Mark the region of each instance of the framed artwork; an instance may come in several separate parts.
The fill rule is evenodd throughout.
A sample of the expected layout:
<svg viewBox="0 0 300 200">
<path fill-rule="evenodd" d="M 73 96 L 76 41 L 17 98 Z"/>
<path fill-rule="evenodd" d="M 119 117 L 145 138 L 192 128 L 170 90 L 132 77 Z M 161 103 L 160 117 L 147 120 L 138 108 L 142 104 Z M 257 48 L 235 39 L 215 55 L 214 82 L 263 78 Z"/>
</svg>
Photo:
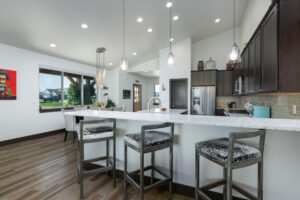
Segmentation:
<svg viewBox="0 0 300 200">
<path fill-rule="evenodd" d="M 123 90 L 123 99 L 130 99 L 131 97 L 131 91 L 129 90 Z"/>
<path fill-rule="evenodd" d="M 8 70 L 4 69 L 0 69 L 0 100 L 16 100 L 17 94 L 17 88 L 16 75 L 16 71 Z"/>
</svg>

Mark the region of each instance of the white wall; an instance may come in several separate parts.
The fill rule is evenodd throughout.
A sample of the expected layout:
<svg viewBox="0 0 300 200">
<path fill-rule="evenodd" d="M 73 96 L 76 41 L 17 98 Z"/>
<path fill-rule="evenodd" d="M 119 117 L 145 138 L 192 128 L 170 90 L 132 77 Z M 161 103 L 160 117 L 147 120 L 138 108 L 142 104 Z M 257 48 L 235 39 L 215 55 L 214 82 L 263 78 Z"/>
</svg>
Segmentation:
<svg viewBox="0 0 300 200">
<path fill-rule="evenodd" d="M 241 50 L 246 46 L 244 44 L 248 42 L 256 29 L 258 25 L 267 11 L 269 7 L 271 4 L 271 0 L 249 0 L 248 3 L 240 28 L 241 30 L 241 45 L 242 43 Z"/>
<path fill-rule="evenodd" d="M 58 58 L 37 53 L 1 44 L 0 45 L 0 64 L 2 69 L 15 70 L 17 71 L 17 100 L 1 100 L 0 105 L 0 141 L 46 132 L 61 129 L 65 127 L 62 112 L 43 113 L 39 113 L 39 65 L 52 66 L 50 67 L 57 70 L 95 76 L 95 68 L 90 66 L 81 64 Z"/>
<path fill-rule="evenodd" d="M 196 42 L 192 44 L 192 68 L 193 70 L 197 70 L 198 66 L 198 61 L 204 61 L 204 64 L 211 57 L 215 60 L 217 65 L 217 69 L 226 69 L 226 64 L 227 64 L 229 60 L 229 56 L 232 48 L 233 42 L 233 29 L 228 31 L 227 31 L 210 37 L 206 39 Z M 239 41 L 240 43 L 240 28 L 236 28 L 236 41 L 240 47 Z"/>
<path fill-rule="evenodd" d="M 133 110 L 133 84 L 137 84 L 142 86 L 142 110 L 147 109 L 147 103 L 149 99 L 150 98 L 154 96 L 154 86 L 157 82 L 157 78 L 151 77 L 147 77 L 131 73 L 126 72 L 119 70 L 119 91 L 118 89 L 119 97 L 119 104 L 127 106 L 126 107 L 126 111 L 128 112 L 132 112 Z M 123 99 L 123 90 L 130 90 L 131 92 L 131 98 L 129 99 Z"/>
<path fill-rule="evenodd" d="M 173 47 L 173 51 L 175 58 L 175 65 L 173 66 L 168 66 L 167 62 L 167 58 L 169 53 L 169 47 L 164 48 L 159 51 L 159 60 L 160 74 L 159 78 L 160 86 L 160 95 L 163 107 L 169 108 L 169 80 L 172 79 L 177 79 L 184 78 L 188 79 L 188 110 L 190 107 L 190 89 L 191 67 L 191 39 L 187 39 L 183 41 L 178 43 L 176 43 Z M 166 91 L 162 91 L 162 87 L 163 83 L 165 86 Z"/>
<path fill-rule="evenodd" d="M 101 92 L 100 101 L 104 102 L 106 105 L 106 103 L 109 97 L 117 106 L 119 103 L 119 72 L 118 68 L 113 68 L 115 69 L 111 69 L 107 70 L 107 72 L 106 76 L 104 80 L 104 85 L 108 87 L 108 90 L 102 90 Z M 108 93 L 108 96 L 103 97 L 105 93 Z"/>
</svg>

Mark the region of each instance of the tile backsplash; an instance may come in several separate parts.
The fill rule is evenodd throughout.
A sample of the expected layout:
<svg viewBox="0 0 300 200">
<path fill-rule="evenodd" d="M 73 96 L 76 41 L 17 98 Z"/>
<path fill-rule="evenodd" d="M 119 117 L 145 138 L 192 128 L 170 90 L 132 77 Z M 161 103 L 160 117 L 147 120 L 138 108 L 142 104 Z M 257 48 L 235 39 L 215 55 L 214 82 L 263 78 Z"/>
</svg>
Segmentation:
<svg viewBox="0 0 300 200">
<path fill-rule="evenodd" d="M 271 108 L 271 117 L 274 118 L 283 118 L 296 119 L 300 119 L 300 93 L 296 93 L 294 94 L 266 94 L 260 95 L 246 96 L 242 97 L 242 104 L 249 102 L 254 105 L 261 106 L 270 106 Z M 293 110 L 294 105 L 296 108 L 296 112 L 294 115 Z"/>
</svg>

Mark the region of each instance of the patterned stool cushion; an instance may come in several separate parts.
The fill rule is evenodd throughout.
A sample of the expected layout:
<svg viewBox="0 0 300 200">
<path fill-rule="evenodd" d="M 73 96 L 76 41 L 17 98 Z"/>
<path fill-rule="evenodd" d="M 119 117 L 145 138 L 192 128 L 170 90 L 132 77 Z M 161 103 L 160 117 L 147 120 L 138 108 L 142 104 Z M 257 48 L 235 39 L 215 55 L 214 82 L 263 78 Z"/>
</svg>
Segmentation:
<svg viewBox="0 0 300 200">
<path fill-rule="evenodd" d="M 205 154 L 210 157 L 212 157 L 224 163 L 227 162 L 228 153 L 229 139 L 227 138 L 222 138 L 220 139 L 219 139 L 207 141 L 197 143 L 196 146 L 197 151 L 199 151 Z M 233 156 L 233 162 L 236 163 L 250 160 L 255 158 L 259 158 L 261 156 L 261 152 L 256 147 L 240 142 L 236 142 L 234 143 Z"/>
<path fill-rule="evenodd" d="M 152 147 L 156 145 L 159 145 L 164 144 L 170 142 L 171 138 L 170 136 L 164 133 L 156 131 L 147 131 L 146 133 L 145 131 L 144 143 L 144 147 Z M 141 136 L 141 134 L 127 134 L 129 135 L 125 135 L 124 140 L 130 144 L 138 148 L 140 148 Z"/>
<path fill-rule="evenodd" d="M 108 126 L 101 126 L 101 127 L 83 128 L 83 140 L 88 140 L 104 138 L 108 137 L 112 137 L 113 135 L 113 128 Z M 80 140 L 80 127 L 77 128 L 78 139 Z"/>
</svg>

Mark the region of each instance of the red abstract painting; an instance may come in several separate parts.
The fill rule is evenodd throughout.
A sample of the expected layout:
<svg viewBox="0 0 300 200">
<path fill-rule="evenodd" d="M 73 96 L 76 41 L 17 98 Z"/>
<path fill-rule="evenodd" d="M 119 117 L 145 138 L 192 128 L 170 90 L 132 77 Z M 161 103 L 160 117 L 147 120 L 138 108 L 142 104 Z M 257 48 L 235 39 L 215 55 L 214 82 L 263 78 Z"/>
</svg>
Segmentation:
<svg viewBox="0 0 300 200">
<path fill-rule="evenodd" d="M 16 100 L 17 92 L 17 90 L 16 71 L 1 69 L 0 70 L 0 100 Z"/>
</svg>

